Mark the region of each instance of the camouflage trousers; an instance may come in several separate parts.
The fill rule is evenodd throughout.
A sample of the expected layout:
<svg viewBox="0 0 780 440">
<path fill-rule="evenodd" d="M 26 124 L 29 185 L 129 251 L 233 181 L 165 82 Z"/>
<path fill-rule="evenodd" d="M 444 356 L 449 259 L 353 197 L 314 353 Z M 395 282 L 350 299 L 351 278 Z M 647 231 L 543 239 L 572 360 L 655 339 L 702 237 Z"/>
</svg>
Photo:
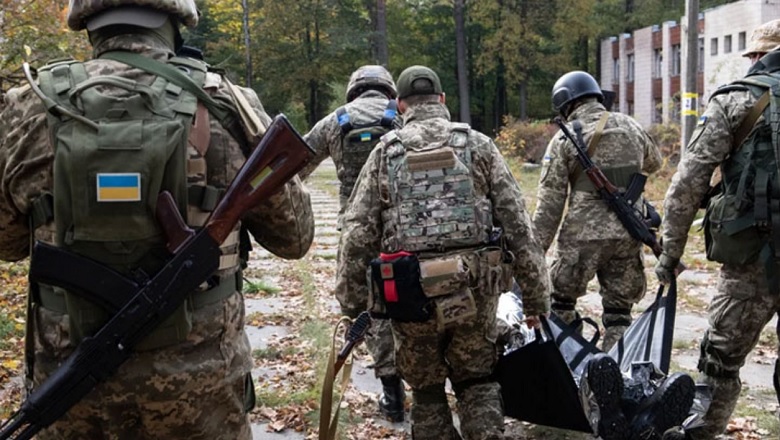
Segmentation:
<svg viewBox="0 0 780 440">
<path fill-rule="evenodd" d="M 498 296 L 474 290 L 477 315 L 468 321 L 447 329 L 439 328 L 435 317 L 425 322 L 417 323 L 391 321 L 396 343 L 396 361 L 400 374 L 413 390 L 412 419 L 412 436 L 414 440 L 442 440 L 459 438 L 453 426 L 452 414 L 444 391 L 445 381 L 449 379 L 456 393 L 461 432 L 465 440 L 480 439 L 503 439 L 503 408 L 498 384 L 488 380 L 497 360 L 496 334 L 496 313 Z"/>
<path fill-rule="evenodd" d="M 374 361 L 373 366 L 375 375 L 377 378 L 393 376 L 399 374 L 395 365 L 394 340 L 391 324 L 388 319 L 379 319 L 373 318 L 370 331 L 365 340 L 367 348 Z"/>
<path fill-rule="evenodd" d="M 565 322 L 571 322 L 575 317 L 574 307 L 578 299 L 587 293 L 587 285 L 593 277 L 597 277 L 604 310 L 602 321 L 606 329 L 602 347 L 607 352 L 620 338 L 632 321 L 631 308 L 642 299 L 646 290 L 646 283 L 640 243 L 632 239 L 607 239 L 605 240 L 588 240 L 558 241 L 550 271 L 552 286 L 553 309 Z"/>
<path fill-rule="evenodd" d="M 164 438 L 179 439 L 219 440 L 252 439 L 246 408 L 250 399 L 247 378 L 252 365 L 249 342 L 244 330 L 244 307 L 242 294 L 235 294 L 227 298 L 192 311 L 192 329 L 184 342 L 158 349 L 134 353 L 108 380 L 100 384 L 58 421 L 37 435 L 38 440 L 88 439 L 93 440 L 148 440 Z M 34 380 L 36 386 L 43 382 L 74 349 L 70 336 L 68 315 L 38 307 L 35 316 L 35 345 Z"/>
<path fill-rule="evenodd" d="M 701 373 L 699 382 L 708 384 L 712 392 L 712 402 L 704 418 L 707 425 L 704 429 L 689 432 L 693 438 L 698 440 L 711 439 L 723 432 L 735 407 L 741 391 L 739 372 L 747 356 L 757 344 L 762 331 L 766 325 L 780 309 L 780 296 L 769 292 L 762 263 L 747 265 L 722 265 L 716 293 L 709 307 L 709 327 L 705 334 L 701 344 L 701 353 L 698 366 Z"/>
</svg>

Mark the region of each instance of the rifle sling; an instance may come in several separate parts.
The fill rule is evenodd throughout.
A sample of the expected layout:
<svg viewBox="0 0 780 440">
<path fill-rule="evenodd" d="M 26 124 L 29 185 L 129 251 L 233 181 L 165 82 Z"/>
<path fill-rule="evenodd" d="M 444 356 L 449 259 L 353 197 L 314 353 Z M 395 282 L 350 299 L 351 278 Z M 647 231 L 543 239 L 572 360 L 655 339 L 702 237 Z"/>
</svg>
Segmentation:
<svg viewBox="0 0 780 440">
<path fill-rule="evenodd" d="M 588 157 L 592 158 L 596 151 L 604 129 L 609 118 L 609 112 L 605 110 L 602 114 L 598 122 L 594 133 L 589 142 L 587 152 Z M 583 171 L 581 167 L 577 167 L 572 173 L 570 177 L 570 181 L 573 184 L 578 181 Z"/>
</svg>

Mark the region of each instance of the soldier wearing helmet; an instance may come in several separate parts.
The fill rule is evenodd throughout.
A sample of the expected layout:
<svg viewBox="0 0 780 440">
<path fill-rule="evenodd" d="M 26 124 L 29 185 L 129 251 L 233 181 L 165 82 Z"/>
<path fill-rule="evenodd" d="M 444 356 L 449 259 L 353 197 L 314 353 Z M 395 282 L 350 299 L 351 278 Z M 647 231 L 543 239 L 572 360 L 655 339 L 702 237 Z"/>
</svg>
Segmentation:
<svg viewBox="0 0 780 440">
<path fill-rule="evenodd" d="M 558 241 L 551 270 L 553 311 L 567 322 L 572 322 L 577 314 L 575 310 L 577 299 L 586 294 L 587 283 L 597 274 L 604 308 L 603 323 L 606 329 L 603 346 L 605 352 L 620 338 L 631 321 L 631 307 L 643 297 L 646 285 L 641 253 L 641 243 L 633 239 L 599 196 L 576 160 L 570 143 L 559 131 L 550 142 L 543 159 L 543 165 L 538 192 L 538 205 L 533 217 L 535 228 L 545 250 L 549 249 L 558 231 Z M 624 189 L 633 173 L 652 173 L 660 168 L 661 156 L 655 143 L 637 122 L 627 115 L 607 111 L 602 103 L 604 96 L 594 78 L 586 72 L 574 71 L 561 76 L 553 86 L 552 101 L 554 109 L 571 124 L 577 121 L 592 159 L 602 169 L 613 184 Z M 568 198 L 568 211 L 563 215 Z M 641 196 L 637 206 L 643 206 Z"/>
<path fill-rule="evenodd" d="M 331 157 L 335 164 L 340 185 L 339 198 L 340 204 L 338 225 L 340 230 L 342 216 L 357 178 L 370 152 L 379 141 L 380 137 L 392 129 L 398 122 L 396 115 L 396 86 L 390 73 L 381 65 L 363 65 L 351 74 L 346 91 L 346 104 L 319 121 L 304 137 L 317 154 L 299 174 L 305 179 L 326 157 Z M 388 320 L 374 319 L 372 323 L 373 327 L 366 341 L 373 358 L 375 375 L 382 382 L 383 392 L 379 399 L 379 411 L 393 422 L 404 421 L 404 388 L 395 366 L 393 351 L 394 343 Z M 353 319 L 361 310 L 344 310 Z"/>
<path fill-rule="evenodd" d="M 256 146 L 269 119 L 254 91 L 234 86 L 202 62 L 173 56 L 182 43 L 178 26 L 195 26 L 199 16 L 193 0 L 71 0 L 66 22 L 74 30 L 87 29 L 95 58 L 85 62 L 58 60 L 38 69 L 38 79 L 29 78 L 30 85 L 12 94 L 0 118 L 0 164 L 0 193 L 15 197 L 0 197 L 0 258 L 13 262 L 28 257 L 32 238 L 77 252 L 134 278 L 154 275 L 170 257 L 151 208 L 159 188 L 171 191 L 186 222 L 193 228 L 202 227 L 217 199 L 240 169 L 251 146 Z M 36 436 L 40 439 L 174 438 L 235 440 L 252 438 L 247 413 L 255 405 L 250 346 L 244 330 L 244 301 L 241 291 L 241 263 L 237 228 L 223 244 L 218 272 L 188 297 L 185 304 L 139 343 L 131 357 L 64 416 Z M 37 387 L 58 368 L 84 336 L 99 329 L 112 312 L 71 291 L 37 283 L 28 322 L 28 380 Z M 313 215 L 308 194 L 297 177 L 242 219 L 242 224 L 264 248 L 283 258 L 301 258 L 313 239 Z M 124 185 L 135 191 L 120 193 L 103 191 L 101 185 L 120 172 L 137 178 Z M 191 77 L 188 81 L 149 72 L 160 66 Z M 239 104 L 256 124 L 250 129 L 247 123 L 228 124 L 227 120 L 240 121 Z M 187 84 L 202 88 L 213 100 L 201 101 Z M 41 99 L 57 104 L 48 113 Z"/>
</svg>

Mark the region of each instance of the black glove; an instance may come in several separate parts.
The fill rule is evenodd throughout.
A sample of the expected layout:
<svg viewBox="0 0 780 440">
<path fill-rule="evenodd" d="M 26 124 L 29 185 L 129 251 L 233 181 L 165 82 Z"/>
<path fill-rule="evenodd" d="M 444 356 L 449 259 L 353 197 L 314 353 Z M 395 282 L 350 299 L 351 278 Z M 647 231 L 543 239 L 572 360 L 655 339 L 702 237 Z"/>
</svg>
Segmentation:
<svg viewBox="0 0 780 440">
<path fill-rule="evenodd" d="M 655 272 L 661 284 L 668 285 L 677 277 L 676 269 L 680 262 L 679 258 L 673 258 L 662 252 L 655 267 Z"/>
</svg>

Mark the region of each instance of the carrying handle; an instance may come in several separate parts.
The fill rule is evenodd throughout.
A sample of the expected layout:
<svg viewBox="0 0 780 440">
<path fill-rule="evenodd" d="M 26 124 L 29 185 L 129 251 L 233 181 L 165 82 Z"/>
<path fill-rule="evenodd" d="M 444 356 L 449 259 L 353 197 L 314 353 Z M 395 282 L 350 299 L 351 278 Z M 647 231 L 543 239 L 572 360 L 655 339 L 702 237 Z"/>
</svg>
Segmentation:
<svg viewBox="0 0 780 440">
<path fill-rule="evenodd" d="M 98 86 L 110 86 L 120 88 L 130 92 L 138 93 L 151 108 L 155 101 L 155 92 L 151 87 L 123 77 L 115 76 L 102 76 L 91 78 L 79 84 L 69 92 L 69 100 L 74 107 L 77 107 L 77 98 L 86 90 Z"/>
</svg>

